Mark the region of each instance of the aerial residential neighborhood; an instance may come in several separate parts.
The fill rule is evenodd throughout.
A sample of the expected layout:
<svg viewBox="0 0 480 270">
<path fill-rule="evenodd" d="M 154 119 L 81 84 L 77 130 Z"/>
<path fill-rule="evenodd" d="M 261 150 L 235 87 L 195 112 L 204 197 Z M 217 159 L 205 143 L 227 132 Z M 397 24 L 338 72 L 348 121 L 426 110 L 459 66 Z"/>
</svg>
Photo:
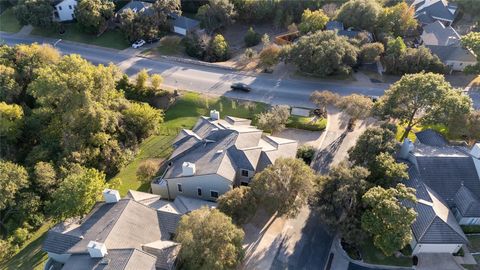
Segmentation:
<svg viewBox="0 0 480 270">
<path fill-rule="evenodd" d="M 202 269 L 275 270 L 279 269 L 320 270 L 471 270 L 480 268 L 480 0 L 117 0 L 0 0 L 0 270 L 95 270 L 102 269 L 149 270 Z"/>
</svg>

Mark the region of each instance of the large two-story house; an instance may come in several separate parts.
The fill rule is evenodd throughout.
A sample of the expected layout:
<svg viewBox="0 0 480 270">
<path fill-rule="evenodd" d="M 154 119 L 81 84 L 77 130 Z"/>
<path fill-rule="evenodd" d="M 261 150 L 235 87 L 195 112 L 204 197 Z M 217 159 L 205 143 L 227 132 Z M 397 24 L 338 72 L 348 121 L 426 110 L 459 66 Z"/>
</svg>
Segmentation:
<svg viewBox="0 0 480 270">
<path fill-rule="evenodd" d="M 411 244 L 414 254 L 423 253 L 456 253 L 468 240 L 459 225 L 469 225 L 480 224 L 480 146 L 478 142 L 471 150 L 464 147 L 450 145 L 441 135 L 430 129 L 416 134 L 418 140 L 413 144 L 407 139 L 403 144 L 399 155 L 409 166 L 409 179 L 405 181 L 406 185 L 416 189 L 417 203 L 409 206 L 414 208 L 418 215 L 415 221 L 412 225 L 413 239 Z"/>
<path fill-rule="evenodd" d="M 219 111 L 210 111 L 210 117 L 201 117 L 192 130 L 182 130 L 173 143 L 174 150 L 167 163 L 168 165 L 162 176 L 154 180 L 151 184 L 152 192 L 164 198 L 173 199 L 180 195 L 207 200 L 215 201 L 218 197 L 236 186 L 248 185 L 255 174 L 274 162 L 279 157 L 296 157 L 297 141 L 264 135 L 263 131 L 251 126 L 251 120 L 227 116 L 224 120 L 220 119 Z"/>
</svg>

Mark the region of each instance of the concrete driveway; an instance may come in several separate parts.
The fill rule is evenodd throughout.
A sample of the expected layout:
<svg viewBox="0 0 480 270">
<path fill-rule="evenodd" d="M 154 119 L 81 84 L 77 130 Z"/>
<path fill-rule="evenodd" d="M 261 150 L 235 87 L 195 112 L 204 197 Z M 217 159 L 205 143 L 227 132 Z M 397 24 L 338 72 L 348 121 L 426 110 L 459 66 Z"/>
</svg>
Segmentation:
<svg viewBox="0 0 480 270">
<path fill-rule="evenodd" d="M 417 255 L 418 259 L 418 264 L 416 268 L 418 270 L 463 270 L 463 267 L 457 264 L 452 254 L 446 253 L 422 253 Z"/>
</svg>

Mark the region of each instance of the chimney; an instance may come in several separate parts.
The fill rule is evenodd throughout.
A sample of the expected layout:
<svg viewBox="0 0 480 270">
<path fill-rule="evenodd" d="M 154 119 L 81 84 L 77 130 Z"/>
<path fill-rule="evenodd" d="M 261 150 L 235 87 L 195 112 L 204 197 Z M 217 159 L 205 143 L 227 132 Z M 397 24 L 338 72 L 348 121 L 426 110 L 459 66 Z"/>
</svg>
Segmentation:
<svg viewBox="0 0 480 270">
<path fill-rule="evenodd" d="M 108 254 L 106 245 L 103 243 L 92 241 L 90 241 L 87 246 L 88 251 L 91 258 L 102 258 L 106 255 Z"/>
<path fill-rule="evenodd" d="M 106 203 L 115 203 L 119 201 L 120 199 L 120 195 L 118 190 L 110 189 L 104 189 L 103 192 L 103 196 Z"/>
<path fill-rule="evenodd" d="M 184 162 L 182 165 L 182 176 L 192 176 L 194 175 L 196 170 L 195 169 L 195 164 L 193 163 L 188 162 Z"/>
<path fill-rule="evenodd" d="M 400 150 L 399 158 L 404 159 L 408 159 L 409 153 L 414 150 L 414 146 L 411 140 L 407 138 L 405 138 Z"/>
<path fill-rule="evenodd" d="M 210 112 L 210 116 L 211 120 L 219 120 L 220 118 L 220 114 L 219 112 L 215 110 L 211 110 Z"/>
<path fill-rule="evenodd" d="M 480 159 L 480 143 L 476 143 L 472 148 L 470 151 L 470 154 L 474 157 L 478 159 Z"/>
</svg>

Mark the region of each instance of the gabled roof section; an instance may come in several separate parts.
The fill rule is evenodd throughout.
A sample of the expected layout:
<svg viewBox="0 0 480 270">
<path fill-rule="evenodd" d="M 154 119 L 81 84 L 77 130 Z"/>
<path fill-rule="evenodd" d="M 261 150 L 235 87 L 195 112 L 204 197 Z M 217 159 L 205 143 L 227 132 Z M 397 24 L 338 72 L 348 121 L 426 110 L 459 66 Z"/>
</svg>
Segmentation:
<svg viewBox="0 0 480 270">
<path fill-rule="evenodd" d="M 434 54 L 438 56 L 443 63 L 445 63 L 448 61 L 459 61 L 463 62 L 476 63 L 475 55 L 466 49 L 461 46 L 455 45 L 446 46 L 434 45 L 428 45 L 424 47 L 427 47 Z"/>
<path fill-rule="evenodd" d="M 454 45 L 459 45 L 460 40 L 460 36 L 455 29 L 450 26 L 446 27 L 439 21 L 434 22 L 429 24 L 423 27 L 423 32 L 421 36 L 424 45 L 435 45 L 446 46 L 456 44 Z"/>
<path fill-rule="evenodd" d="M 431 129 L 426 129 L 426 130 L 415 133 L 416 136 L 418 141 L 423 144 L 430 146 L 444 146 L 448 145 L 448 143 L 446 139 L 439 133 Z"/>
<path fill-rule="evenodd" d="M 50 230 L 47 234 L 45 241 L 43 243 L 42 249 L 47 252 L 50 252 L 58 254 L 64 254 L 68 250 L 78 243 L 81 239 L 79 236 L 71 235 Z"/>
<path fill-rule="evenodd" d="M 63 267 L 62 270 L 113 270 L 131 270 L 138 269 L 153 270 L 155 269 L 156 257 L 140 250 L 136 249 L 116 249 L 112 250 L 108 250 L 108 254 L 103 258 L 91 258 L 88 253 L 86 254 L 72 254 Z"/>
<path fill-rule="evenodd" d="M 460 244 L 467 243 L 468 241 L 462 230 L 448 207 L 434 191 L 427 187 L 426 188 L 431 201 L 426 201 L 422 199 L 419 199 L 415 207 L 415 211 L 418 213 L 417 218 L 412 225 L 412 230 L 418 243 L 423 244 Z"/>
<path fill-rule="evenodd" d="M 480 217 L 480 202 L 479 198 L 472 193 L 466 186 L 462 185 L 461 186 L 460 188 L 455 196 L 455 205 L 462 215 L 464 217 Z"/>
<path fill-rule="evenodd" d="M 455 18 L 457 7 L 456 5 L 448 3 L 446 0 L 415 0 L 412 5 L 415 9 L 415 16 L 420 22 L 425 23 L 430 23 L 421 20 L 420 14 L 424 14 L 430 18 L 434 20 L 442 20 L 452 22 Z"/>
</svg>

